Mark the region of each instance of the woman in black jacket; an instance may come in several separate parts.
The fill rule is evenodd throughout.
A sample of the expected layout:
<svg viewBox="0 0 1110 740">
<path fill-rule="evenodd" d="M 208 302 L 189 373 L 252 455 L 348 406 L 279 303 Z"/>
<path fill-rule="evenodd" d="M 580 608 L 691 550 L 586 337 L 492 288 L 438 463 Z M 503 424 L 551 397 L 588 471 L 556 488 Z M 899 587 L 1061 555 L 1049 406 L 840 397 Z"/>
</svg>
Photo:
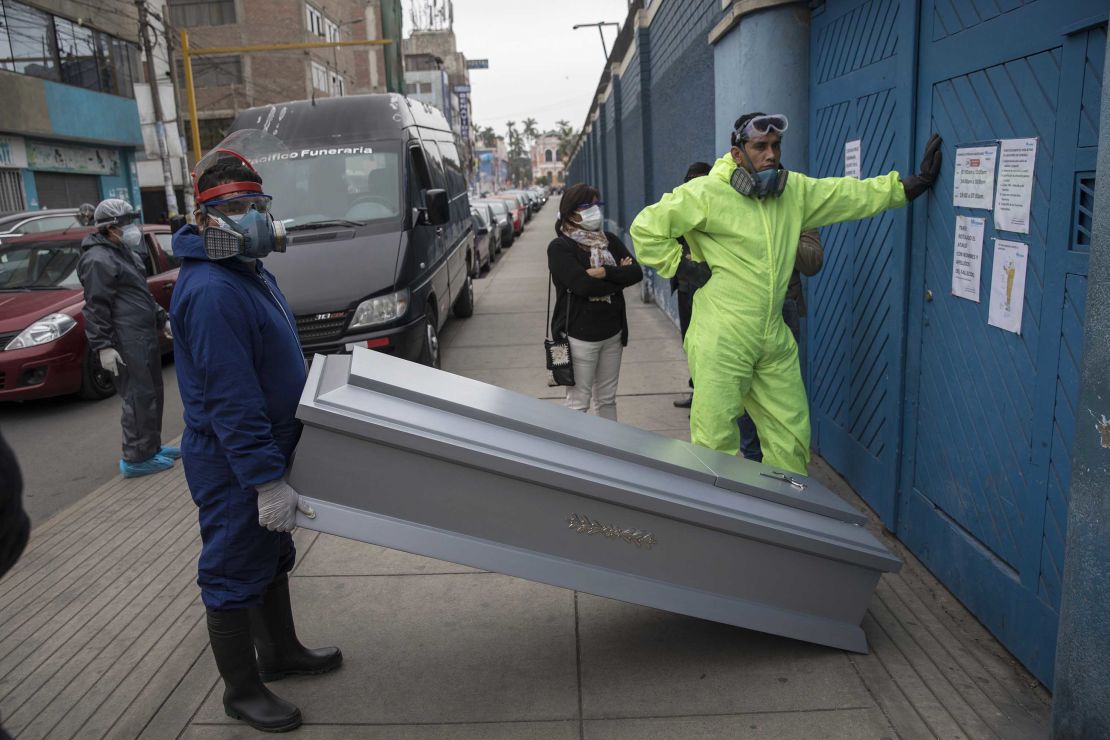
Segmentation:
<svg viewBox="0 0 1110 740">
<path fill-rule="evenodd" d="M 580 182 L 565 189 L 560 204 L 556 228 L 557 237 L 548 246 L 548 263 L 557 296 L 551 319 L 552 336 L 569 336 L 576 385 L 567 388 L 566 406 L 586 413 L 593 398 L 598 415 L 613 420 L 617 418 L 616 397 L 623 346 L 627 346 L 628 330 L 623 289 L 642 280 L 642 270 L 617 236 L 601 230 L 602 220 L 598 190 Z"/>
</svg>

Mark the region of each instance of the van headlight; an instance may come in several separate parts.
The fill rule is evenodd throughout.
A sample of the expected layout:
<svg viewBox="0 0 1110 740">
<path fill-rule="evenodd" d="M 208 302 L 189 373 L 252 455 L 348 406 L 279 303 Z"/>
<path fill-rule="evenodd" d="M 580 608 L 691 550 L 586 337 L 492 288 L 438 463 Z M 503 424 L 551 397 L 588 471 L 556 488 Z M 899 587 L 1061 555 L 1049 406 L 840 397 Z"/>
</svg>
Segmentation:
<svg viewBox="0 0 1110 740">
<path fill-rule="evenodd" d="M 354 329 L 370 327 L 390 322 L 399 319 L 405 315 L 409 304 L 410 293 L 405 289 L 395 293 L 366 300 L 359 304 L 356 308 L 349 329 Z"/>
<path fill-rule="evenodd" d="M 31 347 L 55 341 L 75 327 L 77 323 L 73 318 L 66 314 L 60 313 L 54 313 L 39 319 L 21 332 L 4 347 L 5 350 L 11 350 Z"/>
</svg>

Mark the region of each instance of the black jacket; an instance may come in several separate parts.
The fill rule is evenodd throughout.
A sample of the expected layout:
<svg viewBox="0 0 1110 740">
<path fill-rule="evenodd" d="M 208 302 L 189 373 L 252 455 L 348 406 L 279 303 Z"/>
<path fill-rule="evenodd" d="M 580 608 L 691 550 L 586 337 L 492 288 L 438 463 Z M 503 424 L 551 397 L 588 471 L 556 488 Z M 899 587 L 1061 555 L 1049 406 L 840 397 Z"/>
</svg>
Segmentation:
<svg viewBox="0 0 1110 740">
<path fill-rule="evenodd" d="M 622 344 L 627 346 L 628 330 L 623 288 L 639 283 L 643 276 L 641 268 L 637 262 L 627 266 L 606 266 L 606 278 L 595 278 L 588 275 L 589 252 L 567 236 L 560 236 L 553 240 L 548 246 L 548 262 L 556 295 L 555 306 L 550 317 L 552 334 L 557 337 L 565 334 L 582 341 L 601 341 L 620 331 Z M 611 254 L 618 263 L 631 255 L 620 239 L 610 232 L 605 232 Z M 600 296 L 610 296 L 610 302 L 588 300 Z"/>
<path fill-rule="evenodd" d="M 85 305 L 83 310 L 86 334 L 90 348 L 95 352 L 110 347 L 119 349 L 121 344 L 138 337 L 157 339 L 167 318 L 165 310 L 155 301 L 150 292 L 144 267 L 138 257 L 126 248 L 115 244 L 102 235 L 95 232 L 84 239 L 77 269 L 79 278 L 84 290 Z"/>
<path fill-rule="evenodd" d="M 4 575 L 18 560 L 28 540 L 30 529 L 30 522 L 22 507 L 22 480 L 20 470 L 13 452 L 0 435 L 0 576 Z"/>
</svg>

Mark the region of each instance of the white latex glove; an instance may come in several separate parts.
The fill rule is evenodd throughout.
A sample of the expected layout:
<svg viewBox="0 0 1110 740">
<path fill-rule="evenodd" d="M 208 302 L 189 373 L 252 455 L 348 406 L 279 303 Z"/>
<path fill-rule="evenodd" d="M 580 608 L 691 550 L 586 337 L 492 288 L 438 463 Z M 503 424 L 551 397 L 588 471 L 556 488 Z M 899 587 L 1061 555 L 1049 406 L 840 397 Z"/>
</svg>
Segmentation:
<svg viewBox="0 0 1110 740">
<path fill-rule="evenodd" d="M 172 341 L 173 337 L 171 323 L 168 319 L 164 325 L 163 330 L 166 338 Z"/>
<path fill-rule="evenodd" d="M 119 373 L 119 366 L 126 366 L 117 350 L 109 347 L 98 351 L 98 356 L 99 362 L 102 368 L 107 371 L 118 377 Z"/>
<path fill-rule="evenodd" d="M 315 511 L 306 503 L 302 502 L 296 491 L 282 478 L 256 487 L 259 525 L 271 531 L 291 532 L 295 529 L 296 515 L 298 510 L 310 519 L 315 518 Z"/>
</svg>

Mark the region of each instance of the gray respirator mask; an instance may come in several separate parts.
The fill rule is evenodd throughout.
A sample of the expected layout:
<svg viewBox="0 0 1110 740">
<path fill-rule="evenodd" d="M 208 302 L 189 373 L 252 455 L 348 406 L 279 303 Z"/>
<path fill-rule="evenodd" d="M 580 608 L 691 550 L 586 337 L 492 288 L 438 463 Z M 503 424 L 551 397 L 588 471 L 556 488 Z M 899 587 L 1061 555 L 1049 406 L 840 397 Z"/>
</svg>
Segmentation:
<svg viewBox="0 0 1110 740">
<path fill-rule="evenodd" d="M 738 165 L 730 179 L 730 183 L 734 190 L 742 195 L 759 199 L 770 197 L 778 197 L 785 189 L 789 172 L 784 168 L 763 171 L 754 173 Z M 741 151 L 750 168 L 752 166 L 741 146 Z"/>
<path fill-rule="evenodd" d="M 207 226 L 203 231 L 204 249 L 210 260 L 221 260 L 237 257 L 252 259 L 262 258 L 273 252 L 286 252 L 288 239 L 285 227 L 281 222 L 275 221 L 269 213 L 263 213 L 252 207 L 247 212 L 237 219 L 230 217 L 211 207 L 203 207 L 204 214 L 213 216 L 222 223 L 218 226 Z"/>
</svg>

